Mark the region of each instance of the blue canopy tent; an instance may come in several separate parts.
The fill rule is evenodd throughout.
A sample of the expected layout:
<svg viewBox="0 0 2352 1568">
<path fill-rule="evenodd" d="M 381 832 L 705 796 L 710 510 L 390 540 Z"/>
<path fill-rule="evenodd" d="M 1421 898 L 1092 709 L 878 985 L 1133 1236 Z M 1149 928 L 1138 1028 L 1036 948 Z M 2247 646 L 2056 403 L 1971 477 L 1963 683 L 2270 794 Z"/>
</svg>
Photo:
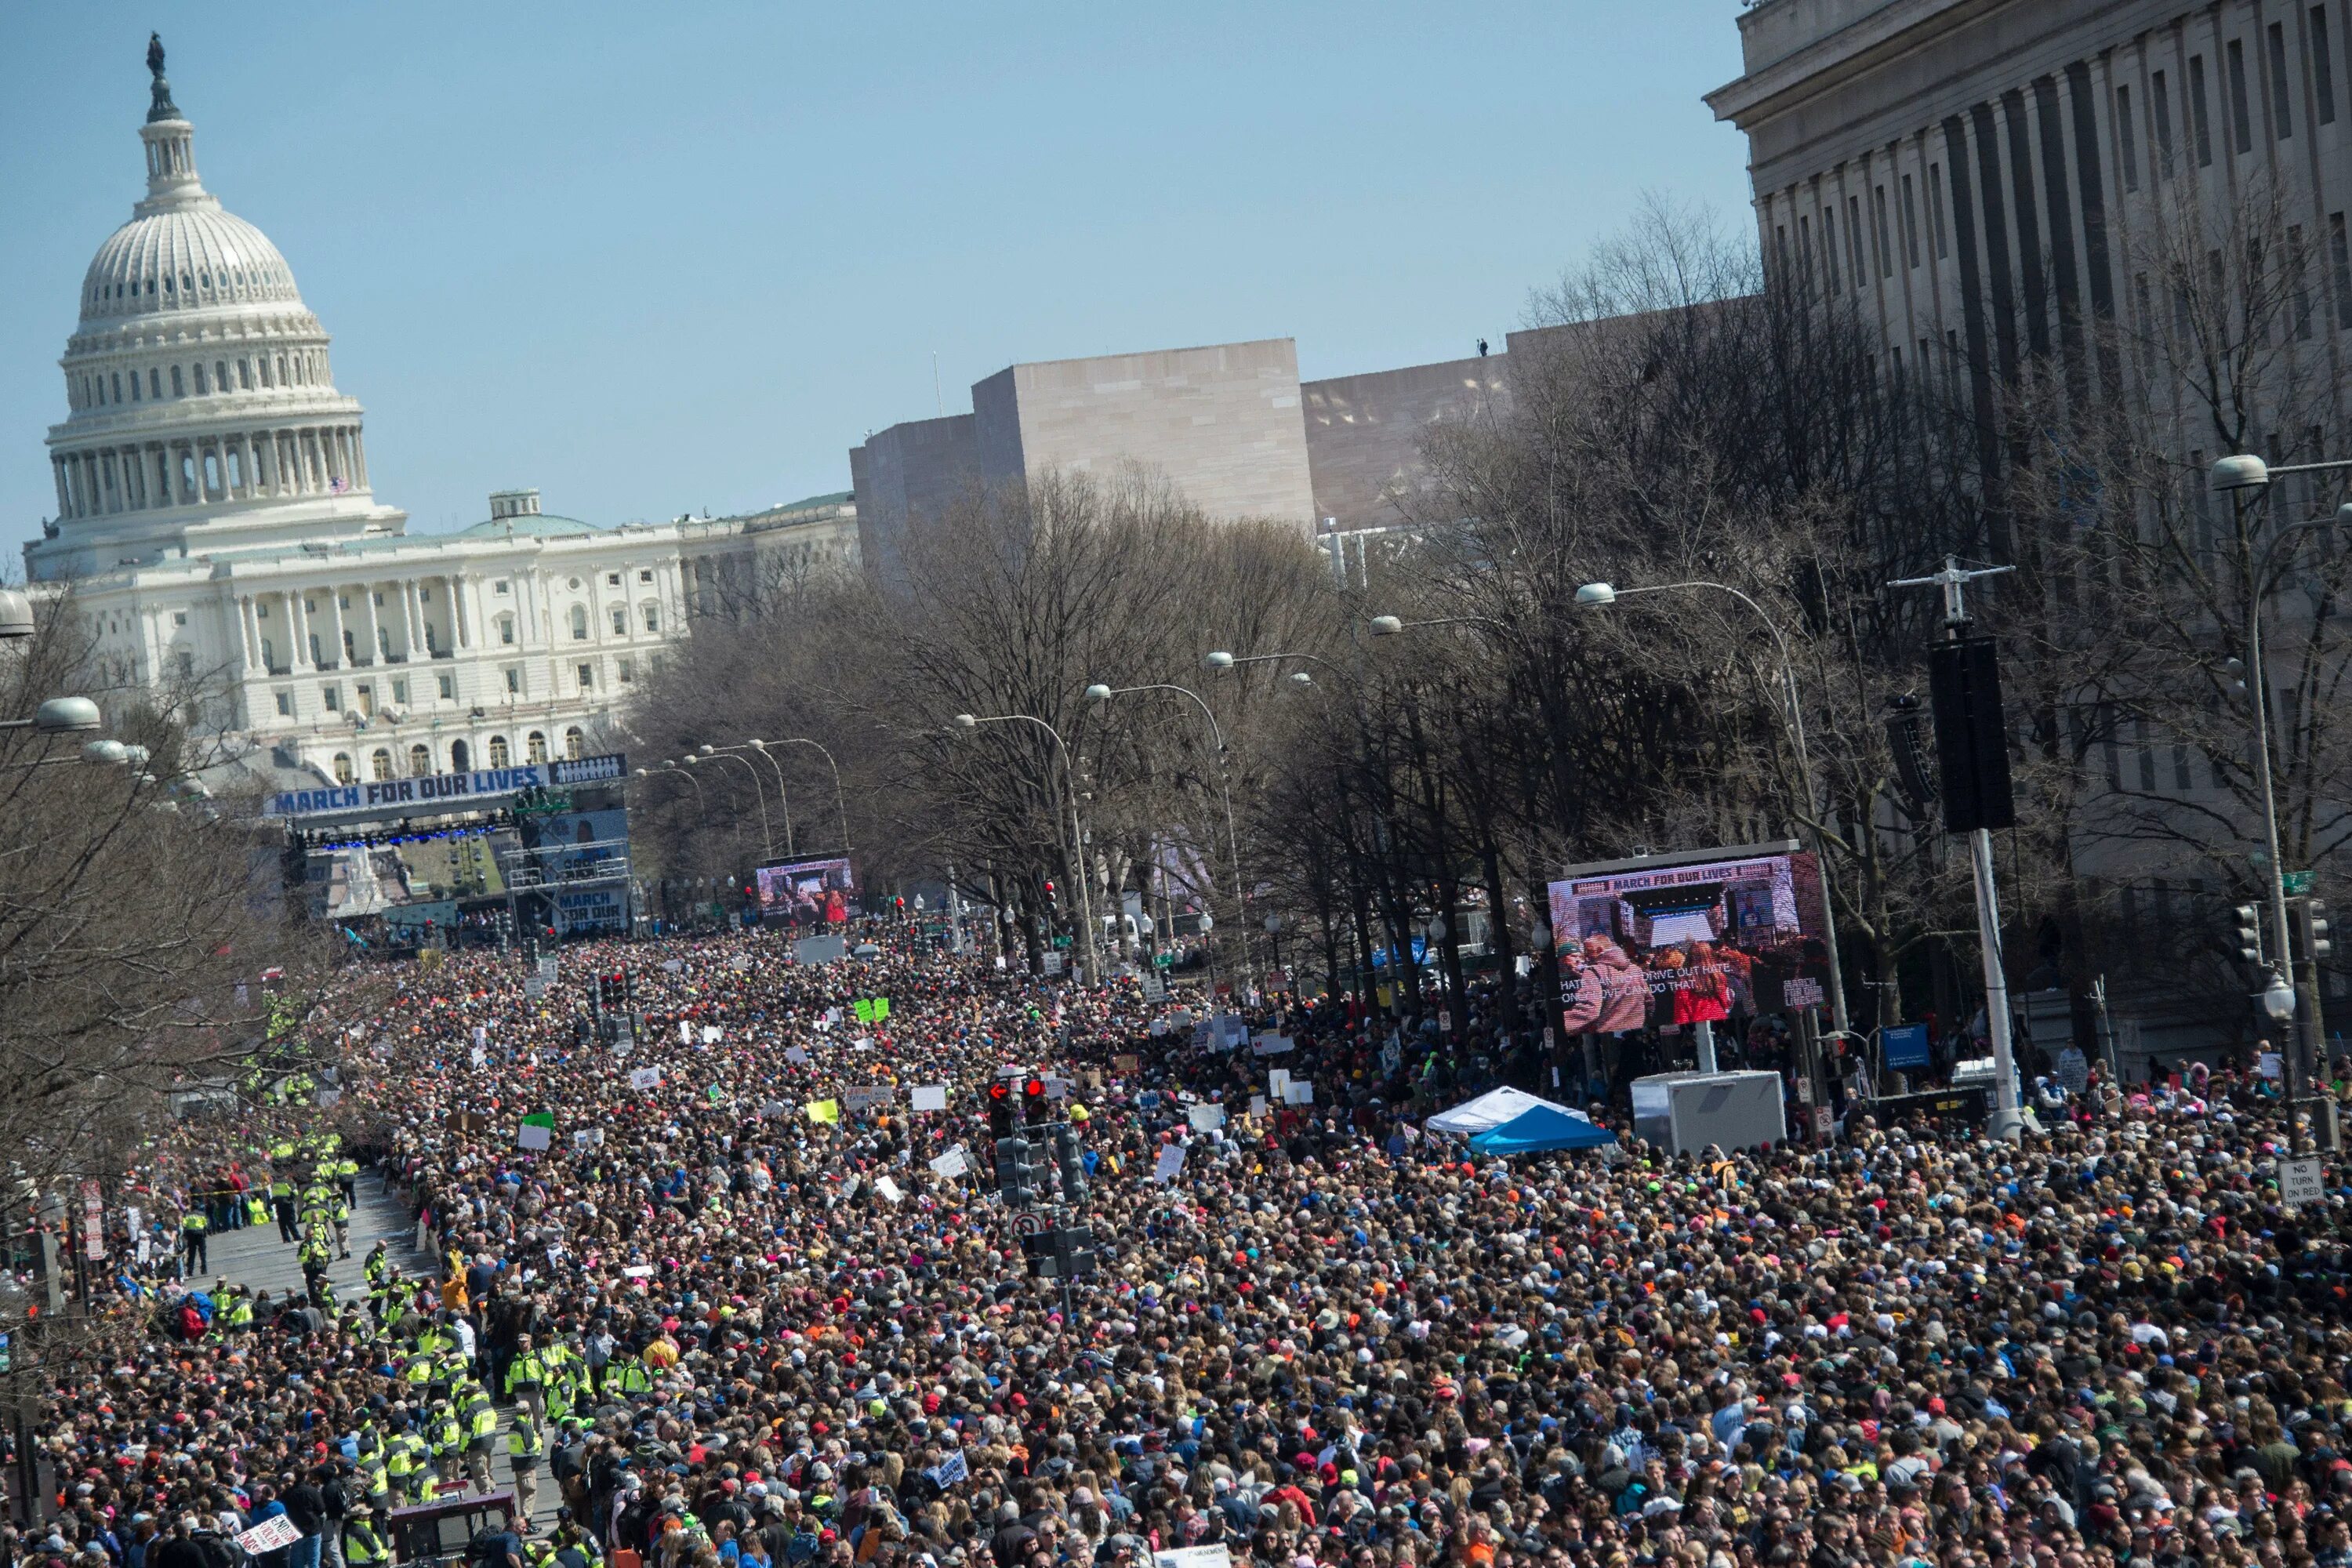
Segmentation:
<svg viewBox="0 0 2352 1568">
<path fill-rule="evenodd" d="M 1618 1143 L 1616 1134 L 1585 1119 L 1547 1105 L 1535 1106 L 1515 1118 L 1470 1138 L 1470 1149 L 1480 1156 L 1505 1155 L 1606 1147 Z"/>
</svg>

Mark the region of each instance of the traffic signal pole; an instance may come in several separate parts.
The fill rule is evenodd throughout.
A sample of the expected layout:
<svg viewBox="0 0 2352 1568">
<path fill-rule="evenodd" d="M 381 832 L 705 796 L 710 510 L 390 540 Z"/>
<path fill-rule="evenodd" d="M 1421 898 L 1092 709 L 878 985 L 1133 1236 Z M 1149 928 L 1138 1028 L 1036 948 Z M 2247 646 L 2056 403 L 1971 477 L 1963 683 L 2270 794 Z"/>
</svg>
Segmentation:
<svg viewBox="0 0 2352 1568">
<path fill-rule="evenodd" d="M 1963 587 L 1971 580 L 2012 572 L 2012 566 L 1965 570 L 1948 555 L 1942 570 L 1927 577 L 1894 581 L 1893 587 L 1933 586 L 1943 593 L 1948 644 L 1930 657 L 1935 687 L 1935 711 L 1947 832 L 1966 832 L 1969 844 L 1979 936 L 1988 1030 L 1995 1064 L 1995 1104 L 1989 1129 L 2000 1140 L 2014 1142 L 2022 1134 L 2023 1119 L 2016 1071 L 1990 826 L 2011 825 L 2013 811 L 1997 670 L 1988 642 L 1968 640 Z"/>
</svg>

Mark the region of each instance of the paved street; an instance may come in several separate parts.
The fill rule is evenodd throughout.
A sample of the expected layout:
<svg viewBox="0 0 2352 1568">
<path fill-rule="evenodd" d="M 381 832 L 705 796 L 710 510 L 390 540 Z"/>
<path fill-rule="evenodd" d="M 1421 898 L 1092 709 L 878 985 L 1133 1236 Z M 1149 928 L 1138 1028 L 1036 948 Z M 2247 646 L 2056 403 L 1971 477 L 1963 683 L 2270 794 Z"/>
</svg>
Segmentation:
<svg viewBox="0 0 2352 1568">
<path fill-rule="evenodd" d="M 372 1170 L 360 1177 L 352 1228 L 350 1258 L 335 1260 L 329 1272 L 340 1302 L 365 1304 L 366 1284 L 362 1271 L 364 1258 L 379 1238 L 388 1241 L 390 1254 L 406 1277 L 437 1273 L 437 1261 L 414 1250 L 414 1226 L 404 1204 Z M 242 1284 L 257 1293 L 266 1289 L 274 1300 L 302 1289 L 295 1244 L 281 1242 L 274 1224 L 220 1233 L 212 1238 L 209 1248 L 210 1274 L 204 1283 L 215 1279 Z M 560 1500 L 542 1463 L 533 1528 L 543 1530 L 552 1523 Z M 509 1413 L 502 1406 L 493 1463 L 494 1483 L 502 1487 L 511 1483 L 505 1442 Z"/>
</svg>

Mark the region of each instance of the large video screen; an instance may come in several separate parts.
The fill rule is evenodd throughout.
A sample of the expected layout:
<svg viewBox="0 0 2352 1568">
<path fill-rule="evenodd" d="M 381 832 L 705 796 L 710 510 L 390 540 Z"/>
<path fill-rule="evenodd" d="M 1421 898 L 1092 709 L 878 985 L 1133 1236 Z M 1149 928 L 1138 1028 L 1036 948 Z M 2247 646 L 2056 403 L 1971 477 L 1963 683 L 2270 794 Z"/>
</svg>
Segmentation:
<svg viewBox="0 0 2352 1568">
<path fill-rule="evenodd" d="M 1734 1012 L 1750 1015 L 1826 1002 L 1829 974 L 1822 887 L 1818 863 L 1811 853 L 1717 851 L 1571 868 L 1549 888 L 1554 945 L 1560 969 L 1564 1028 L 1570 1033 L 1606 1033 L 1727 1019 Z"/>
<path fill-rule="evenodd" d="M 510 852 L 516 841 L 510 829 L 436 834 L 370 843 L 354 843 L 312 850 L 307 858 L 306 874 L 313 913 L 333 920 L 385 914 L 410 906 L 504 894 L 506 886 L 501 868 L 501 854 Z"/>
<path fill-rule="evenodd" d="M 754 868 L 754 878 L 762 918 L 821 924 L 842 923 L 861 913 L 850 860 L 845 858 L 770 864 Z"/>
</svg>

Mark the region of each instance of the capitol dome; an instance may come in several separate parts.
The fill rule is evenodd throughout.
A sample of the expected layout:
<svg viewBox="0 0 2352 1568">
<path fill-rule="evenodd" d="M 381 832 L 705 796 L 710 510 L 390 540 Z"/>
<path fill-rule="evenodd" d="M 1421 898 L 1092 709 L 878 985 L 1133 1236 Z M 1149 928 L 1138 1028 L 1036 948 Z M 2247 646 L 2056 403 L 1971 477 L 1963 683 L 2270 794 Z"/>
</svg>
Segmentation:
<svg viewBox="0 0 2352 1568">
<path fill-rule="evenodd" d="M 186 310 L 226 304 L 275 304 L 301 309 L 301 300 L 285 259 L 257 227 L 221 208 L 216 198 L 205 195 L 133 217 L 102 244 L 85 276 L 80 310 L 83 331 L 111 320 L 157 311 Z"/>
<path fill-rule="evenodd" d="M 303 302 L 286 258 L 257 227 L 226 211 L 197 177 L 191 124 L 173 100 L 159 42 L 151 42 L 152 103 L 141 131 L 148 184 L 130 220 L 101 243 L 83 279 L 77 325 L 61 359 L 69 412 L 48 434 L 59 511 L 26 552 L 28 574 L 37 579 L 76 577 L 229 547 L 294 544 L 404 531 L 404 517 L 371 500 L 360 405 L 332 386 L 327 333 Z"/>
</svg>

